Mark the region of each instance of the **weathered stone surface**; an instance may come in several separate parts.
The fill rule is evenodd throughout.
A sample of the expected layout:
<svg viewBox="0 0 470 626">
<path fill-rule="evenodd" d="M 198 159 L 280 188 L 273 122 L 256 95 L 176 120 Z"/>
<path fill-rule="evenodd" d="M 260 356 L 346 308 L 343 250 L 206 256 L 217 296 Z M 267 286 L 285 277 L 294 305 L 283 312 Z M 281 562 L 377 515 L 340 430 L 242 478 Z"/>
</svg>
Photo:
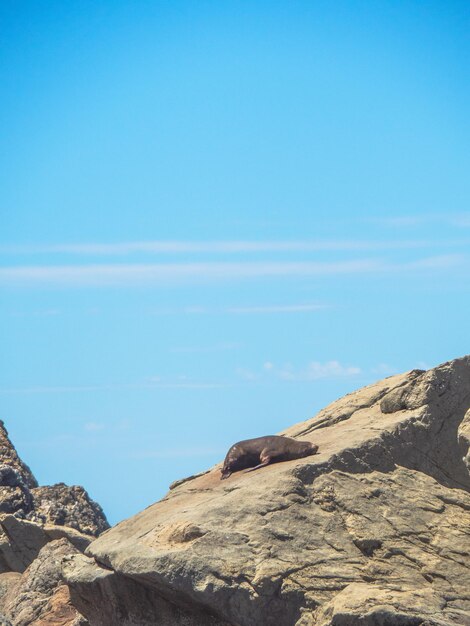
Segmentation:
<svg viewBox="0 0 470 626">
<path fill-rule="evenodd" d="M 92 626 L 187 624 L 186 617 L 175 613 L 172 622 L 151 610 L 158 596 L 192 614 L 199 610 L 233 626 L 453 626 L 470 624 L 470 471 L 462 457 L 468 453 L 468 429 L 465 417 L 470 407 L 470 356 L 425 372 L 417 371 L 392 377 L 341 398 L 310 420 L 287 429 L 283 434 L 319 444 L 319 455 L 273 465 L 251 473 L 240 473 L 220 482 L 220 464 L 207 473 L 176 485 L 163 500 L 112 529 L 92 543 L 87 551 L 104 567 L 89 564 L 85 575 L 77 557 L 68 563 L 65 573 L 75 599 Z M 112 607 L 98 615 L 95 607 L 105 598 Z M 134 621 L 124 615 L 140 615 Z"/>
<path fill-rule="evenodd" d="M 39 487 L 29 468 L 22 462 L 9 438 L 3 422 L 0 422 L 0 614 L 4 613 L 7 617 L 0 616 L 0 626 L 10 624 L 9 617 L 14 626 L 80 626 L 86 623 L 70 602 L 68 587 L 59 582 L 61 568 L 59 564 L 60 550 L 74 546 L 73 550 L 85 550 L 92 538 L 107 528 L 108 524 L 101 508 L 91 500 L 83 487 L 68 487 L 62 484 L 46 487 Z M 57 549 L 57 538 L 64 542 L 61 549 Z"/>
<path fill-rule="evenodd" d="M 31 494 L 28 488 L 24 488 L 20 486 L 13 487 L 9 486 L 0 486 L 0 513 L 7 514 L 15 514 L 20 517 L 24 517 L 31 512 L 32 506 L 32 499 Z"/>
<path fill-rule="evenodd" d="M 77 553 L 77 551 L 66 538 L 50 542 L 42 549 L 37 557 L 25 572 L 16 586 L 7 593 L 4 609 L 14 626 L 85 626 L 87 622 L 78 612 L 71 603 L 68 587 L 63 585 L 61 580 L 62 562 L 64 558 Z"/>
<path fill-rule="evenodd" d="M 358 623 L 365 626 L 372 626 L 382 624 L 389 626 L 449 626 L 460 623 L 459 618 L 465 619 L 464 615 L 455 613 L 453 618 L 449 620 L 444 617 L 445 603 L 440 596 L 429 589 L 408 588 L 402 585 L 373 586 L 365 584 L 353 583 L 337 594 L 333 600 L 319 611 L 314 621 L 310 621 L 308 616 L 298 623 L 298 626 L 307 626 L 311 624 L 318 626 L 353 626 Z"/>
<path fill-rule="evenodd" d="M 2 466 L 7 466 L 13 468 L 18 474 L 25 485 L 30 488 L 37 487 L 38 484 L 30 469 L 19 457 L 15 448 L 9 438 L 4 422 L 0 420 L 0 461 Z M 0 467 L 0 483 L 1 485 L 5 484 L 2 478 L 2 472 Z"/>
<path fill-rule="evenodd" d="M 84 488 L 79 486 L 70 486 L 60 483 L 52 486 L 37 487 L 31 490 L 33 501 L 33 510 L 28 515 L 28 519 L 43 524 L 50 524 L 61 526 L 67 526 L 87 535 L 97 536 L 110 527 L 101 507 L 89 497 Z"/>
<path fill-rule="evenodd" d="M 21 578 L 21 574 L 17 572 L 5 572 L 0 574 L 0 614 L 4 614 L 4 609 L 5 599 L 8 595 L 12 588 L 17 586 Z M 0 626 L 1 626 L 1 619 L 0 621 Z"/>
<path fill-rule="evenodd" d="M 36 524 L 25 520 L 19 519 L 12 515 L 7 515 L 0 518 L 0 572 L 23 572 L 33 561 L 38 555 L 41 549 L 50 540 L 42 528 Z"/>
<path fill-rule="evenodd" d="M 166 600 L 162 596 L 151 589 L 135 581 L 98 566 L 93 559 L 80 555 L 76 555 L 67 560 L 63 566 L 63 571 L 70 584 L 73 604 L 86 615 L 91 626 L 110 624 L 117 626 L 137 626 L 149 624 L 172 626 L 179 624 L 186 626 L 232 626 L 199 607 L 194 606 L 186 608 L 184 604 L 179 606 Z"/>
<path fill-rule="evenodd" d="M 91 543 L 92 537 L 67 526 L 44 525 L 43 529 L 49 541 L 65 538 L 80 552 L 84 552 L 90 543 Z"/>
<path fill-rule="evenodd" d="M 0 421 L 0 513 L 14 513 L 24 518 L 32 509 L 32 500 L 30 489 L 38 485 L 29 468 L 22 462 L 8 436 L 8 433 L 2 421 Z"/>
</svg>

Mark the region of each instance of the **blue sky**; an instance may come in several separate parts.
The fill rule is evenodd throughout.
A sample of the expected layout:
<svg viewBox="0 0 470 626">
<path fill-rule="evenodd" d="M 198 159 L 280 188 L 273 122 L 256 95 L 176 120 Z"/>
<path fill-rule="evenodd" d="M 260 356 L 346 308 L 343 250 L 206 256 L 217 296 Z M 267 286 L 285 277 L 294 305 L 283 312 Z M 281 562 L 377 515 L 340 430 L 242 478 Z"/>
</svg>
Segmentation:
<svg viewBox="0 0 470 626">
<path fill-rule="evenodd" d="M 309 416 L 344 393 L 395 372 L 434 365 L 469 352 L 468 326 L 470 262 L 469 153 L 469 7 L 467 2 L 149 2 L 2 2 L 0 8 L 0 253 L 0 318 L 2 334 L 0 412 L 19 450 L 42 483 L 82 483 L 115 523 L 162 497 L 171 481 L 219 462 L 233 441 L 278 431 Z"/>
</svg>

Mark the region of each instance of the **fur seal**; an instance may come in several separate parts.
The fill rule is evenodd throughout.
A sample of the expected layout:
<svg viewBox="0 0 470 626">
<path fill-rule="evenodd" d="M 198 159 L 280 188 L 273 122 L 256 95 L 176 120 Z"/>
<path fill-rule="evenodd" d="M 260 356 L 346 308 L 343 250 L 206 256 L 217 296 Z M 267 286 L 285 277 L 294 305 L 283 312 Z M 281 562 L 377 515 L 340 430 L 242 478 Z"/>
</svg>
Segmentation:
<svg viewBox="0 0 470 626">
<path fill-rule="evenodd" d="M 315 454 L 318 449 L 318 445 L 305 441 L 300 441 L 284 436 L 264 436 L 256 438 L 245 440 L 235 443 L 229 450 L 225 458 L 221 472 L 221 479 L 226 479 L 234 472 L 248 468 L 247 471 L 253 471 L 274 462 L 286 461 L 304 457 Z"/>
</svg>

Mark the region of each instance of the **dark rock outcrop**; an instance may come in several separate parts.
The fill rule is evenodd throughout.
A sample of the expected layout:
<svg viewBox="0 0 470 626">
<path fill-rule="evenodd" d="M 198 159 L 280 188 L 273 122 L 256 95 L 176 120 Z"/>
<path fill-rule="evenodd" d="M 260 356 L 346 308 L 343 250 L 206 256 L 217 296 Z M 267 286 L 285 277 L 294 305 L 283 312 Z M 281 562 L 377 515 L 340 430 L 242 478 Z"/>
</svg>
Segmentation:
<svg viewBox="0 0 470 626">
<path fill-rule="evenodd" d="M 17 517 L 35 522 L 41 525 L 49 524 L 73 528 L 82 533 L 96 537 L 110 527 L 101 507 L 90 498 L 83 487 L 77 486 L 67 486 L 62 483 L 50 486 L 39 486 L 29 467 L 21 460 L 8 436 L 4 423 L 0 421 L 0 514 L 11 514 Z"/>
<path fill-rule="evenodd" d="M 87 535 L 98 536 L 110 527 L 99 504 L 90 499 L 85 489 L 80 486 L 66 486 L 63 482 L 55 485 L 38 487 L 31 490 L 33 503 L 32 510 L 27 517 L 31 520 L 41 524 L 52 524 L 58 526 L 67 526 Z"/>
<path fill-rule="evenodd" d="M 0 626 L 86 626 L 88 622 L 71 603 L 69 588 L 62 580 L 62 561 L 67 557 L 83 552 L 92 540 L 109 527 L 101 507 L 91 499 L 82 487 L 60 484 L 51 486 L 39 487 L 30 469 L 22 462 L 9 438 L 3 422 L 0 422 Z"/>
<path fill-rule="evenodd" d="M 0 420 L 0 485 L 8 484 L 8 478 L 4 479 L 2 469 L 5 467 L 9 467 L 15 470 L 22 484 L 29 488 L 33 488 L 39 486 L 30 469 L 19 457 L 14 447 L 9 438 L 8 433 L 3 421 Z"/>
</svg>

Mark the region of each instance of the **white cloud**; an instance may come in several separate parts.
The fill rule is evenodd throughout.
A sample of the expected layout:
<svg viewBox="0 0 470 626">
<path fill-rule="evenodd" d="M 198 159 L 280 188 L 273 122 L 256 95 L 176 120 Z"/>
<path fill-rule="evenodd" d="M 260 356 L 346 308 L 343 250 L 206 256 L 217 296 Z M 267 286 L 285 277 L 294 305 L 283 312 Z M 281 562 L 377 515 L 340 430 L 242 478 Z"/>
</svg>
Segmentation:
<svg viewBox="0 0 470 626">
<path fill-rule="evenodd" d="M 146 382 L 123 384 L 114 384 L 80 385 L 44 386 L 39 385 L 26 387 L 7 387 L 0 388 L 0 395 L 21 395 L 42 394 L 75 393 L 111 391 L 126 389 L 129 390 L 136 390 L 179 389 L 212 389 L 228 387 L 228 384 L 208 381 L 192 381 L 183 377 L 172 380 L 164 380 L 156 376 L 148 378 Z M 89 430 L 97 429 L 92 426 Z"/>
<path fill-rule="evenodd" d="M 256 241 L 236 240 L 232 241 L 143 241 L 111 243 L 93 243 L 37 245 L 6 245 L 0 246 L 0 253 L 7 254 L 69 254 L 83 256 L 112 256 L 127 255 L 135 253 L 160 254 L 173 254 L 204 253 L 223 254 L 273 252 L 344 251 L 353 250 L 358 251 L 403 248 L 418 248 L 434 245 L 427 241 L 393 241 L 347 240 L 312 240 Z"/>
<path fill-rule="evenodd" d="M 418 269 L 444 269 L 461 265 L 463 265 L 465 261 L 465 256 L 460 254 L 449 254 L 447 255 L 441 255 L 418 260 L 409 263 L 408 266 L 410 270 Z"/>
<path fill-rule="evenodd" d="M 356 376 L 361 373 L 361 368 L 354 366 L 348 366 L 342 365 L 339 361 L 334 360 L 323 363 L 312 360 L 304 369 L 297 370 L 288 364 L 275 371 L 279 378 L 286 380 L 300 381 L 303 380 L 307 381 L 325 378 L 332 378 Z"/>
<path fill-rule="evenodd" d="M 260 380 L 261 376 L 259 373 L 256 373 L 249 369 L 241 367 L 238 367 L 235 371 L 236 376 L 242 380 L 251 383 Z"/>
<path fill-rule="evenodd" d="M 223 456 L 227 450 L 221 448 L 205 446 L 195 446 L 193 447 L 188 447 L 168 448 L 157 450 L 148 450 L 136 451 L 130 454 L 129 458 L 142 460 L 149 459 L 164 459 L 179 458 L 202 457 L 217 455 Z"/>
<path fill-rule="evenodd" d="M 259 372 L 254 372 L 248 369 L 240 368 L 236 369 L 236 374 L 245 381 L 252 382 L 274 380 L 272 379 L 287 381 L 310 381 L 329 378 L 335 378 L 354 377 L 363 373 L 360 367 L 342 364 L 336 360 L 331 360 L 326 362 L 312 361 L 308 363 L 305 367 L 298 368 L 289 363 L 278 366 L 271 361 L 266 361 Z"/>
<path fill-rule="evenodd" d="M 316 311 L 328 308 L 328 305 L 320 304 L 297 304 L 293 305 L 283 305 L 261 306 L 234 306 L 225 308 L 224 311 L 233 314 L 260 314 L 283 313 L 300 313 Z"/>
<path fill-rule="evenodd" d="M 260 240 L 256 241 L 242 240 L 202 241 L 134 241 L 111 243 L 95 242 L 74 244 L 70 243 L 27 245 L 16 244 L 8 245 L 0 245 L 0 254 L 54 254 L 84 256 L 127 256 L 133 254 L 227 254 L 302 252 L 371 251 L 430 248 L 454 245 L 460 243 L 443 240 L 388 240 L 340 239 L 338 240 Z M 411 226 L 431 221 L 444 221 L 455 226 L 470 226 L 470 214 L 461 214 L 453 216 L 407 216 L 372 218 L 367 221 L 394 227 Z M 469 241 L 461 241 L 460 244 L 465 245 Z"/>
<path fill-rule="evenodd" d="M 372 272 L 383 270 L 383 263 L 377 260 L 355 260 L 351 261 L 325 262 L 248 262 L 242 263 L 219 262 L 205 263 L 109 265 L 55 266 L 21 266 L 0 268 L 0 284 L 9 285 L 41 285 L 46 284 L 54 286 L 141 286 L 201 280 L 219 280 L 269 277 L 323 275 Z"/>
<path fill-rule="evenodd" d="M 423 270 L 462 265 L 467 261 L 464 255 L 445 255 L 429 257 L 406 263 L 387 263 L 380 259 L 371 259 L 319 262 L 242 262 L 238 263 L 224 262 L 166 264 L 132 264 L 61 266 L 21 266 L 0 268 L 0 285 L 13 286 L 29 286 L 44 285 L 60 287 L 138 287 L 166 284 L 171 286 L 204 281 L 225 281 L 231 279 L 254 279 L 276 277 L 293 277 L 376 274 L 409 272 L 411 270 Z"/>
<path fill-rule="evenodd" d="M 369 218 L 364 219 L 366 222 L 379 224 L 386 227 L 397 228 L 404 228 L 424 225 L 427 224 L 440 224 L 453 227 L 470 227 L 470 213 L 466 212 L 459 213 L 449 212 L 418 214 L 412 215 L 388 216 Z M 444 246 L 450 246 L 453 244 L 460 245 L 467 245 L 468 241 L 453 242 L 448 240 L 434 241 L 421 240 L 414 242 L 419 245 L 428 246 L 435 246 L 439 245 Z M 410 241 L 407 243 L 414 244 Z"/>
<path fill-rule="evenodd" d="M 89 432 L 95 432 L 104 430 L 105 426 L 104 424 L 100 423 L 93 422 L 89 422 L 85 424 L 84 425 L 84 429 Z"/>
<path fill-rule="evenodd" d="M 406 227 L 415 226 L 423 223 L 427 221 L 433 221 L 440 218 L 437 216 L 409 215 L 403 215 L 401 216 L 388 216 L 372 218 L 368 218 L 366 221 L 375 223 L 390 227 Z"/>
<path fill-rule="evenodd" d="M 61 315 L 62 311 L 58 309 L 42 309 L 44 310 L 22 311 L 13 311 L 9 314 L 14 317 L 53 317 Z"/>
<path fill-rule="evenodd" d="M 214 345 L 206 346 L 191 346 L 175 347 L 170 350 L 170 352 L 175 353 L 208 353 L 224 351 L 233 350 L 240 348 L 242 346 L 238 343 L 230 342 L 223 343 L 219 343 Z"/>
<path fill-rule="evenodd" d="M 458 227 L 462 227 L 466 228 L 470 227 L 470 213 L 466 213 L 468 214 L 462 214 L 452 218 L 451 223 L 456 226 Z"/>
<path fill-rule="evenodd" d="M 147 384 L 143 387 L 150 389 L 198 389 L 214 389 L 225 388 L 229 386 L 228 384 L 214 381 L 200 381 L 191 379 L 185 376 L 179 376 L 175 378 L 164 378 L 160 376 L 152 376 L 147 379 Z"/>
<path fill-rule="evenodd" d="M 371 369 L 372 374 L 377 375 L 384 377 L 399 373 L 399 371 L 394 367 L 386 363 L 379 363 L 379 364 Z"/>
<path fill-rule="evenodd" d="M 178 308 L 168 308 L 164 307 L 150 310 L 150 314 L 155 315 L 174 315 L 178 314 L 197 315 L 213 315 L 228 314 L 233 315 L 256 314 L 291 313 L 307 313 L 331 308 L 331 305 L 325 304 L 311 304 L 266 305 L 251 305 L 235 306 L 235 305 L 217 308 L 213 308 L 197 305 Z"/>
</svg>

